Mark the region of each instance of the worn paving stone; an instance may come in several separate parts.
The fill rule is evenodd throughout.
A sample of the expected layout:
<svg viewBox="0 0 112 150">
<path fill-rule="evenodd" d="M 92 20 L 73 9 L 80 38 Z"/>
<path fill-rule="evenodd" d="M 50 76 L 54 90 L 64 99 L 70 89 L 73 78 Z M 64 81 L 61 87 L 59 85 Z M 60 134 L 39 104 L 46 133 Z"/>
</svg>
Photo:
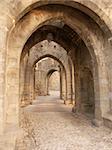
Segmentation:
<svg viewBox="0 0 112 150">
<path fill-rule="evenodd" d="M 98 128 L 92 125 L 90 119 L 82 115 L 74 114 L 71 111 L 71 106 L 66 106 L 61 102 L 63 101 L 58 100 L 54 97 L 39 97 L 40 101 L 35 101 L 33 105 L 28 107 L 24 108 L 22 118 L 22 123 L 21 125 L 24 130 L 24 134 L 20 137 L 18 137 L 16 145 L 16 150 L 112 150 L 112 132 L 110 129 L 103 127 Z"/>
</svg>

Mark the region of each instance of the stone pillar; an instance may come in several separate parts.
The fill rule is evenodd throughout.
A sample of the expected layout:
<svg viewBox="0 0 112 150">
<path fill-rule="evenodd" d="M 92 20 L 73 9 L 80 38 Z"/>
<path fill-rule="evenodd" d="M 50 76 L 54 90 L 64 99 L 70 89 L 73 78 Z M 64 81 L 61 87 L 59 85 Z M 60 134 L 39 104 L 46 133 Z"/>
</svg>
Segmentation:
<svg viewBox="0 0 112 150">
<path fill-rule="evenodd" d="M 71 57 L 72 56 L 75 54 L 69 53 L 69 65 L 70 69 L 71 81 L 71 101 L 73 105 L 75 101 L 75 80 L 74 76 L 75 76 L 74 72 L 74 68 L 73 61 Z M 70 50 L 70 52 L 71 52 L 71 51 Z"/>
<path fill-rule="evenodd" d="M 94 74 L 94 78 L 95 94 L 95 120 L 94 118 L 93 123 L 97 126 L 99 126 L 103 124 L 103 122 L 102 117 L 103 117 L 109 112 L 110 108 L 108 101 L 109 101 L 109 93 L 108 82 L 106 76 L 106 72 L 103 70 L 106 68 L 105 67 L 101 65 L 103 64 L 100 64 L 99 67 L 99 73 L 98 77 L 97 74 Z M 102 67 L 103 67 L 104 67 L 103 69 Z"/>
<path fill-rule="evenodd" d="M 6 24 L 2 21 L 4 21 L 4 16 L 0 16 L 0 134 L 2 134 L 4 129 L 4 120 L 5 122 L 4 118 L 5 120 L 4 116 L 5 118 L 4 114 L 5 116 L 5 112 L 4 108 L 5 109 L 4 107 L 5 103 L 4 104 L 5 100 L 5 96 L 4 98 L 5 94 L 4 96 L 5 88 L 5 64 L 6 48 L 6 42 L 7 32 L 6 28 L 7 30 Z"/>
<path fill-rule="evenodd" d="M 75 103 L 72 110 L 74 112 L 79 112 L 80 111 L 81 99 L 81 94 L 80 96 L 81 92 L 80 94 L 81 89 L 81 85 L 80 81 L 81 83 L 80 79 L 80 75 L 79 64 L 75 59 L 74 65 L 75 63 L 74 67 L 75 65 Z"/>
<path fill-rule="evenodd" d="M 25 106 L 25 87 L 26 87 L 25 83 L 26 79 L 26 75 L 27 71 L 26 72 L 27 68 L 27 58 L 28 60 L 27 56 L 22 60 L 20 62 L 20 102 L 19 102 L 21 107 L 24 106 Z"/>
<path fill-rule="evenodd" d="M 74 105 L 75 101 L 75 79 L 74 75 L 75 77 L 74 71 L 74 67 L 72 65 L 72 77 L 71 75 L 72 81 L 71 80 L 72 84 L 72 102 Z"/>
<path fill-rule="evenodd" d="M 26 65 L 25 72 L 25 76 L 24 87 L 23 98 L 22 105 L 25 106 L 29 104 L 30 104 L 30 74 L 31 70 L 29 69 L 31 69 L 29 63 Z"/>
<path fill-rule="evenodd" d="M 6 123 L 11 125 L 11 124 L 15 126 L 17 125 L 18 127 L 19 123 L 19 100 L 18 102 L 19 98 L 19 85 L 18 87 L 19 83 L 19 71 L 18 67 L 19 65 L 19 61 L 17 66 L 16 64 L 15 66 L 16 62 L 15 57 L 13 60 L 13 55 L 10 54 L 8 61 L 7 59 L 7 63 L 6 66 L 7 64 L 6 77 L 6 82 L 8 86 L 6 88 L 6 102 L 7 100 L 6 109 Z"/>
<path fill-rule="evenodd" d="M 81 99 L 81 94 L 80 96 L 81 92 L 80 94 L 81 89 L 80 84 L 81 86 L 80 79 L 80 72 L 79 71 L 75 73 L 75 100 L 74 111 L 78 111 L 76 112 L 80 111 Z"/>
<path fill-rule="evenodd" d="M 63 76 L 62 75 L 62 71 L 61 66 L 59 72 L 60 70 L 60 99 L 64 99 L 62 97 L 62 80 Z"/>
<path fill-rule="evenodd" d="M 32 104 L 33 101 L 35 97 L 34 98 L 35 93 L 34 82 L 34 72 L 35 74 L 34 68 L 32 68 L 30 74 L 30 88 L 29 86 L 30 90 L 29 93 L 30 91 L 30 99 L 29 103 Z"/>
<path fill-rule="evenodd" d="M 62 99 L 64 100 L 64 104 L 66 102 L 67 98 L 67 90 L 66 87 L 67 89 L 67 84 L 65 83 L 67 83 L 66 79 L 66 75 L 64 70 L 63 69 L 61 75 L 62 73 Z"/>
<path fill-rule="evenodd" d="M 12 21 L 9 15 L 11 14 L 8 14 L 8 16 L 5 10 L 4 6 L 1 5 L 4 3 L 1 3 L 0 6 L 1 10 L 0 8 L 1 12 L 0 19 L 0 134 L 4 134 L 3 133 L 5 129 L 6 113 L 6 107 L 7 101 L 5 99 L 5 93 L 6 89 L 5 84 L 5 79 L 6 75 L 5 73 L 6 65 L 5 67 L 6 63 L 6 59 L 7 43 L 7 38 L 10 26 L 12 25 Z"/>
<path fill-rule="evenodd" d="M 49 90 L 49 77 L 47 77 L 47 95 L 50 95 Z"/>
<path fill-rule="evenodd" d="M 72 97 L 71 84 L 72 84 L 71 81 L 71 74 L 69 65 L 68 65 L 66 70 L 66 74 L 67 84 L 67 99 L 65 103 L 68 104 L 72 103 Z"/>
</svg>

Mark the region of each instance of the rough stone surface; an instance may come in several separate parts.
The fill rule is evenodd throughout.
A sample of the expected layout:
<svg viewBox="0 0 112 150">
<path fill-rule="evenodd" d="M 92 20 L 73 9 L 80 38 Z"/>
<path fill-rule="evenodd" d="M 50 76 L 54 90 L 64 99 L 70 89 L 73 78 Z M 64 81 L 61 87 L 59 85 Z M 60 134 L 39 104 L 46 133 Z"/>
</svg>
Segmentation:
<svg viewBox="0 0 112 150">
<path fill-rule="evenodd" d="M 35 72 L 35 95 L 42 96 L 49 95 L 50 91 L 51 90 L 55 90 L 60 91 L 60 71 L 59 73 L 61 66 L 60 68 L 60 64 L 58 63 L 59 62 L 49 57 L 45 57 L 47 58 L 44 58 L 40 61 L 36 63 Z"/>
<path fill-rule="evenodd" d="M 66 142 L 62 148 L 70 149 L 69 145 L 74 147 L 80 143 L 80 145 L 83 143 L 79 137 L 82 136 L 86 137 L 85 145 L 87 149 L 99 149 L 110 148 L 110 141 L 111 135 L 109 135 L 107 129 L 102 127 L 98 128 L 93 128 L 84 116 L 89 116 L 97 126 L 104 125 L 112 129 L 112 0 L 1 0 L 0 5 L 0 149 L 14 150 L 16 136 L 19 134 L 20 124 L 25 127 L 24 129 L 28 130 L 31 140 L 25 136 L 25 143 L 31 143 L 32 146 L 32 136 L 35 137 L 35 142 L 37 141 L 44 150 L 41 136 L 47 144 L 51 138 L 49 134 L 53 131 L 52 122 L 49 118 L 54 118 L 54 122 L 56 125 L 56 137 L 65 137 L 61 140 L 57 139 L 57 143 L 62 144 L 65 140 Z M 56 60 L 60 63 L 60 88 L 60 98 L 63 99 L 65 104 L 73 104 L 73 108 L 74 112 L 79 112 L 82 114 L 73 117 L 67 112 L 57 112 L 61 108 L 56 105 L 50 108 L 51 112 L 49 112 L 47 107 L 44 109 L 39 105 L 40 112 L 33 112 L 22 108 L 31 104 L 32 104 L 36 97 L 35 86 L 35 65 L 38 60 L 47 57 L 47 55 Z M 69 129 L 73 131 L 72 139 L 67 129 L 68 137 L 66 141 L 65 128 L 66 120 L 69 120 Z M 40 125 L 44 128 L 45 122 L 49 125 L 44 129 L 49 136 L 48 139 L 45 134 L 46 141 L 43 137 Z M 57 131 L 58 123 L 57 125 L 56 118 L 60 123 L 62 130 Z M 79 130 L 79 135 L 74 131 L 74 128 Z M 76 144 L 72 141 L 77 137 L 78 140 L 75 140 Z M 48 115 L 44 117 L 45 110 Z M 40 137 L 40 144 L 39 142 L 38 133 Z M 30 146 L 26 149 L 33 149 Z M 41 83 L 45 86 L 45 81 Z M 39 89 L 43 93 L 44 89 Z M 41 132 L 37 131 L 35 127 L 41 131 Z M 62 136 L 58 133 L 62 131 Z M 18 145 L 20 143 L 18 139 L 17 141 Z M 79 148 L 83 149 L 84 145 Z M 23 109 L 25 113 L 21 113 Z M 70 123 L 73 122 L 73 127 Z M 53 134 L 52 139 L 55 139 Z M 32 119 L 36 120 L 34 123 Z M 62 113 L 64 117 L 62 119 Z M 43 118 L 40 117 L 42 114 Z M 106 137 L 104 138 L 103 133 Z M 61 125 L 61 120 L 63 121 Z"/>
<path fill-rule="evenodd" d="M 65 106 L 62 102 L 61 100 L 54 96 L 52 97 L 46 96 L 48 97 L 38 97 L 38 100 L 33 103 L 33 105 L 28 107 L 24 108 L 24 115 L 21 126 L 24 130 L 24 133 L 22 137 L 18 138 L 16 146 L 16 150 L 75 150 L 73 149 L 80 150 L 100 150 L 98 149 L 106 150 L 110 150 L 112 147 L 112 131 L 104 127 L 102 127 L 98 128 L 92 125 L 90 120 L 83 116 L 76 114 L 71 113 L 71 106 Z"/>
</svg>

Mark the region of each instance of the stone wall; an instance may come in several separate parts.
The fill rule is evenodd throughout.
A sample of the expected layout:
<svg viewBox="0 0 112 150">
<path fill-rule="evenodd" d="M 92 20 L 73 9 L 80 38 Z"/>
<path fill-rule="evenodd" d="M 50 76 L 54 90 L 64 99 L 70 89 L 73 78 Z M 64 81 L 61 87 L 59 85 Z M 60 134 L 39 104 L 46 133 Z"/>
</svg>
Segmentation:
<svg viewBox="0 0 112 150">
<path fill-rule="evenodd" d="M 58 88 L 52 84 L 54 84 L 54 82 L 56 83 L 56 76 L 54 76 L 54 79 L 52 77 L 52 80 L 55 80 L 55 81 L 51 81 L 50 77 L 51 79 L 52 73 L 53 75 L 55 71 L 59 71 L 59 63 L 55 60 L 51 58 L 47 57 L 43 59 L 38 62 L 37 62 L 36 66 L 35 75 L 35 91 L 36 95 L 41 96 L 39 95 L 43 96 L 48 95 L 49 91 L 46 90 L 50 89 L 48 90 L 52 90 L 54 89 L 55 91 L 55 88 Z M 59 80 L 58 84 L 60 82 Z M 60 86 L 59 89 L 60 91 Z"/>
<path fill-rule="evenodd" d="M 48 54 L 53 57 L 58 58 L 58 62 L 62 62 L 62 79 L 64 87 L 63 92 L 66 100 L 71 100 L 75 94 L 75 102 L 74 109 L 80 109 L 85 105 L 80 102 L 85 102 L 89 94 L 91 104 L 95 103 L 94 118 L 96 122 L 104 122 L 104 124 L 110 127 L 112 120 L 112 50 L 112 2 L 109 0 L 87 0 L 89 1 L 81 0 L 63 1 L 51 0 L 47 1 L 33 0 L 13 0 L 5 0 L 0 3 L 0 31 L 1 35 L 0 42 L 0 133 L 4 136 L 13 128 L 18 128 L 12 131 L 12 136 L 19 127 L 19 122 L 21 101 L 26 102 L 29 104 L 34 100 L 35 93 L 34 92 L 34 66 L 40 57 L 44 57 Z M 47 39 L 49 41 L 55 42 L 62 46 L 66 51 L 66 53 L 61 52 L 62 49 L 58 49 L 58 53 L 54 50 L 58 46 L 48 44 L 50 42 L 40 43 L 40 42 Z M 69 55 L 73 63 L 71 68 L 68 59 Z M 36 43 L 41 44 L 36 54 Z M 48 33 L 52 33 L 53 37 L 47 38 Z M 48 52 L 46 48 L 52 47 L 52 50 Z M 85 80 L 89 80 L 89 84 L 86 84 Z M 85 84 L 82 83 L 81 78 L 84 80 Z M 86 93 L 81 89 L 85 89 Z M 87 47 L 85 49 L 84 43 Z M 91 88 L 88 87 L 92 84 Z M 93 94 L 93 89 L 94 91 L 94 97 Z"/>
<path fill-rule="evenodd" d="M 50 79 L 49 83 L 50 81 L 49 89 L 52 91 L 60 91 L 60 75 L 58 71 L 54 72 L 51 76 Z"/>
</svg>

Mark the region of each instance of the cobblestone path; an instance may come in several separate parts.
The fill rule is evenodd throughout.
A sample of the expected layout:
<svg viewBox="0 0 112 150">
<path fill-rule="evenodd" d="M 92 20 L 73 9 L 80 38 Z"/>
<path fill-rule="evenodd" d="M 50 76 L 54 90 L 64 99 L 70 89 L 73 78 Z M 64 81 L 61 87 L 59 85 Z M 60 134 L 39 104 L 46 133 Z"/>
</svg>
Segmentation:
<svg viewBox="0 0 112 150">
<path fill-rule="evenodd" d="M 22 118 L 22 123 L 21 125 L 25 133 L 21 136 L 23 137 L 18 137 L 16 145 L 16 150 L 112 150 L 112 131 L 104 127 L 97 128 L 92 125 L 90 120 L 83 116 L 74 114 L 71 111 L 71 106 L 65 106 L 62 102 L 61 100 L 57 100 L 55 97 L 51 97 L 47 96 L 49 97 L 41 97 L 37 98 L 40 100 L 34 102 L 32 106 L 27 106 L 29 107 L 24 108 Z"/>
</svg>

